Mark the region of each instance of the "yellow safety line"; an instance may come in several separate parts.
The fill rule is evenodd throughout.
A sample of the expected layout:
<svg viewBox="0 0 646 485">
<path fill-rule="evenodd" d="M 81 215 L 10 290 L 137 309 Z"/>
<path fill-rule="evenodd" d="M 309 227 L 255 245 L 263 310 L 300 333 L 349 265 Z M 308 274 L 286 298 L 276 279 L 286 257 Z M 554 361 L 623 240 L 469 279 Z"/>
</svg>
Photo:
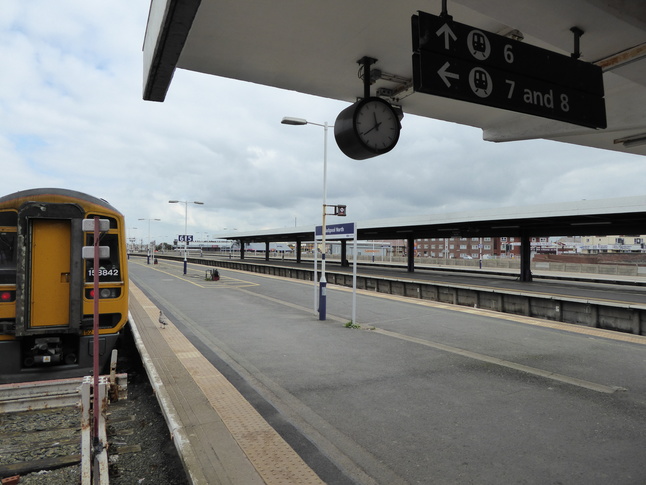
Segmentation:
<svg viewBox="0 0 646 485">
<path fill-rule="evenodd" d="M 615 303 L 629 305 L 646 305 L 642 303 L 614 299 L 594 298 L 589 299 L 585 297 L 581 297 L 574 295 L 568 295 L 557 293 L 542 292 L 533 290 L 525 290 L 478 285 L 479 284 L 453 283 L 444 281 L 408 278 L 404 277 L 398 277 L 394 280 L 392 275 L 363 275 L 367 277 L 376 277 L 394 281 L 398 281 L 410 283 L 430 284 L 452 288 L 465 289 L 473 289 L 493 292 L 504 291 L 505 294 L 524 295 L 535 295 L 547 297 L 551 297 L 555 299 L 568 299 L 583 300 L 593 302 L 600 302 Z M 609 282 L 601 282 L 601 284 L 613 284 Z"/>
<path fill-rule="evenodd" d="M 160 333 L 195 381 L 267 485 L 294 484 L 324 484 L 316 474 L 221 373 L 207 360 L 173 324 L 169 323 Z M 142 291 L 133 284 L 130 288 L 134 296 L 139 300 L 146 312 L 153 321 L 157 321 L 159 310 L 145 296 Z"/>
<path fill-rule="evenodd" d="M 217 282 L 211 282 L 214 284 L 208 285 L 200 284 L 188 278 L 163 270 L 158 267 L 152 267 L 151 269 L 175 278 L 192 284 L 201 288 L 223 288 L 227 287 L 230 288 L 233 286 L 224 284 L 220 285 L 216 285 Z M 225 276 L 221 276 L 221 280 L 226 280 L 222 282 L 225 283 L 227 280 L 238 281 L 245 284 L 236 285 L 236 287 L 258 286 L 258 284 Z M 132 264 L 136 264 L 145 267 L 150 266 L 139 262 L 132 262 Z M 194 275 L 199 273 L 194 270 L 193 271 Z"/>
<path fill-rule="evenodd" d="M 369 290 L 357 290 L 357 294 L 381 298 L 435 308 L 483 316 L 510 321 L 568 332 L 594 336 L 613 340 L 641 344 L 646 346 L 646 336 L 625 333 L 616 331 L 559 322 L 532 317 L 499 312 L 492 310 L 445 303 L 428 300 L 376 292 Z M 328 285 L 328 289 L 332 286 L 338 291 L 352 292 L 351 288 Z M 370 326 L 370 322 L 367 322 L 361 325 Z"/>
</svg>

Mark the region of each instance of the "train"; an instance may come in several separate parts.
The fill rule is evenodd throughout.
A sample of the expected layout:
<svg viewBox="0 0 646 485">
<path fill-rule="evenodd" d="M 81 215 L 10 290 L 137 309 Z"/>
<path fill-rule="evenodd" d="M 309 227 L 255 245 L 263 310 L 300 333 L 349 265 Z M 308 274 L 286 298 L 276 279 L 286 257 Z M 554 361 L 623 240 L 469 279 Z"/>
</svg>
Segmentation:
<svg viewBox="0 0 646 485">
<path fill-rule="evenodd" d="M 99 361 L 102 371 L 109 363 L 111 354 L 128 319 L 128 273 L 124 216 L 105 200 L 78 191 L 56 188 L 37 188 L 21 191 L 0 197 L 0 384 L 85 376 L 92 374 L 93 364 L 94 280 L 94 259 L 83 259 L 83 247 L 94 246 L 94 233 L 84 231 L 83 220 L 98 217 L 109 222 L 109 229 L 100 234 L 100 246 L 110 248 L 99 262 Z"/>
</svg>

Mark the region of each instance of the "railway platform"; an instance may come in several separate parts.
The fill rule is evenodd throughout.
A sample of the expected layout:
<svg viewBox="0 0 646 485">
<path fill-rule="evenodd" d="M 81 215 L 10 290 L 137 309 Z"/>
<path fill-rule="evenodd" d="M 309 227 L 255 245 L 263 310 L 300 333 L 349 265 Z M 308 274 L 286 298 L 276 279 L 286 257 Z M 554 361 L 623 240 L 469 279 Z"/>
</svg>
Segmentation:
<svg viewBox="0 0 646 485">
<path fill-rule="evenodd" d="M 357 330 L 347 324 L 353 292 L 341 285 L 329 285 L 328 321 L 320 322 L 312 308 L 312 284 L 303 280 L 222 268 L 219 282 L 204 277 L 211 266 L 191 263 L 185 275 L 180 261 L 163 260 L 152 266 L 137 258 L 130 261 L 131 292 L 130 307 L 134 333 L 174 441 L 192 483 L 239 484 L 260 483 L 362 485 L 421 483 L 543 483 L 560 481 L 573 484 L 607 483 L 630 484 L 643 482 L 645 472 L 638 462 L 645 437 L 643 365 L 644 336 L 607 330 L 365 290 L 357 291 Z M 172 323 L 161 328 L 160 309 Z"/>
<path fill-rule="evenodd" d="M 297 483 L 305 485 L 323 483 L 314 472 L 228 381 L 186 338 L 173 324 L 169 323 L 162 328 L 159 322 L 159 309 L 132 283 L 130 303 L 130 320 L 133 333 L 144 364 L 161 406 L 173 440 L 192 484 L 223 484 L 240 485 Z"/>
</svg>

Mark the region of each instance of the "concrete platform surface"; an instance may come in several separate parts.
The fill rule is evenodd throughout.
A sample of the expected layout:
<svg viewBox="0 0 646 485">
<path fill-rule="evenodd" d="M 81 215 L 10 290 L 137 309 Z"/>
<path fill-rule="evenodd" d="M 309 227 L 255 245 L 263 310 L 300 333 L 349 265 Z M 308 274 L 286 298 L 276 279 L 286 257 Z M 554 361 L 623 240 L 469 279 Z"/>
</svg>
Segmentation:
<svg viewBox="0 0 646 485">
<path fill-rule="evenodd" d="M 145 366 L 161 405 L 177 449 L 193 484 L 234 484 L 239 485 L 270 484 L 318 484 L 323 483 L 295 452 L 222 375 L 195 348 L 171 322 L 162 328 L 158 322 L 159 310 L 135 285 L 131 283 L 130 323 Z"/>
<path fill-rule="evenodd" d="M 357 291 L 357 328 L 347 325 L 351 312 L 352 290 L 328 285 L 328 320 L 321 323 L 312 307 L 313 283 L 222 268 L 218 282 L 205 279 L 206 267 L 190 264 L 184 276 L 181 262 L 163 261 L 153 265 L 131 259 L 129 266 L 132 282 L 131 312 L 148 365 L 175 440 L 195 483 L 228 484 L 281 483 L 289 484 L 326 483 L 332 485 L 456 484 L 498 485 L 502 483 L 590 485 L 646 483 L 646 472 L 642 463 L 646 432 L 646 337 L 582 326 L 366 291 Z M 160 308 L 172 323 L 162 329 L 157 322 Z"/>
</svg>

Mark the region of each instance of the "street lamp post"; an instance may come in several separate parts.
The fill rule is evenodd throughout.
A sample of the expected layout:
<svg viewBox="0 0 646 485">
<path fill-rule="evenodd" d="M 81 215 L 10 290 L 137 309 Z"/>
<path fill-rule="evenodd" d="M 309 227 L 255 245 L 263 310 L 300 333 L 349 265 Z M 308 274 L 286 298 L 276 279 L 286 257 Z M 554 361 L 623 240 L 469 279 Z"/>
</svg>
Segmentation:
<svg viewBox="0 0 646 485">
<path fill-rule="evenodd" d="M 189 201 L 169 200 L 169 203 L 183 203 L 185 206 L 185 220 L 184 243 L 184 255 L 183 270 L 183 274 L 186 275 L 187 273 L 187 235 L 188 205 Z M 191 202 L 198 205 L 202 205 L 205 203 L 197 201 Z"/>
<path fill-rule="evenodd" d="M 127 249 L 128 253 L 128 259 L 129 257 L 130 252 L 135 250 L 136 241 L 136 237 L 134 237 L 134 231 L 138 229 L 135 227 L 131 227 L 129 228 L 128 229 L 128 235 L 129 233 L 128 241 L 130 244 Z"/>
<path fill-rule="evenodd" d="M 147 220 L 148 222 L 148 249 L 147 260 L 147 264 L 150 264 L 150 257 L 152 253 L 153 259 L 153 263 L 154 261 L 154 251 L 151 251 L 151 244 L 150 225 L 151 221 L 160 221 L 161 219 L 156 218 L 150 219 L 142 218 L 137 219 L 141 221 Z"/>
<path fill-rule="evenodd" d="M 281 122 L 283 124 L 299 126 L 309 124 L 325 128 L 324 129 L 323 164 L 323 193 L 322 216 L 322 245 L 321 276 L 319 282 L 319 320 L 326 320 L 326 277 L 325 273 L 326 269 L 326 222 L 327 172 L 327 150 L 328 122 L 322 124 L 311 122 L 301 118 L 284 117 Z"/>
</svg>

